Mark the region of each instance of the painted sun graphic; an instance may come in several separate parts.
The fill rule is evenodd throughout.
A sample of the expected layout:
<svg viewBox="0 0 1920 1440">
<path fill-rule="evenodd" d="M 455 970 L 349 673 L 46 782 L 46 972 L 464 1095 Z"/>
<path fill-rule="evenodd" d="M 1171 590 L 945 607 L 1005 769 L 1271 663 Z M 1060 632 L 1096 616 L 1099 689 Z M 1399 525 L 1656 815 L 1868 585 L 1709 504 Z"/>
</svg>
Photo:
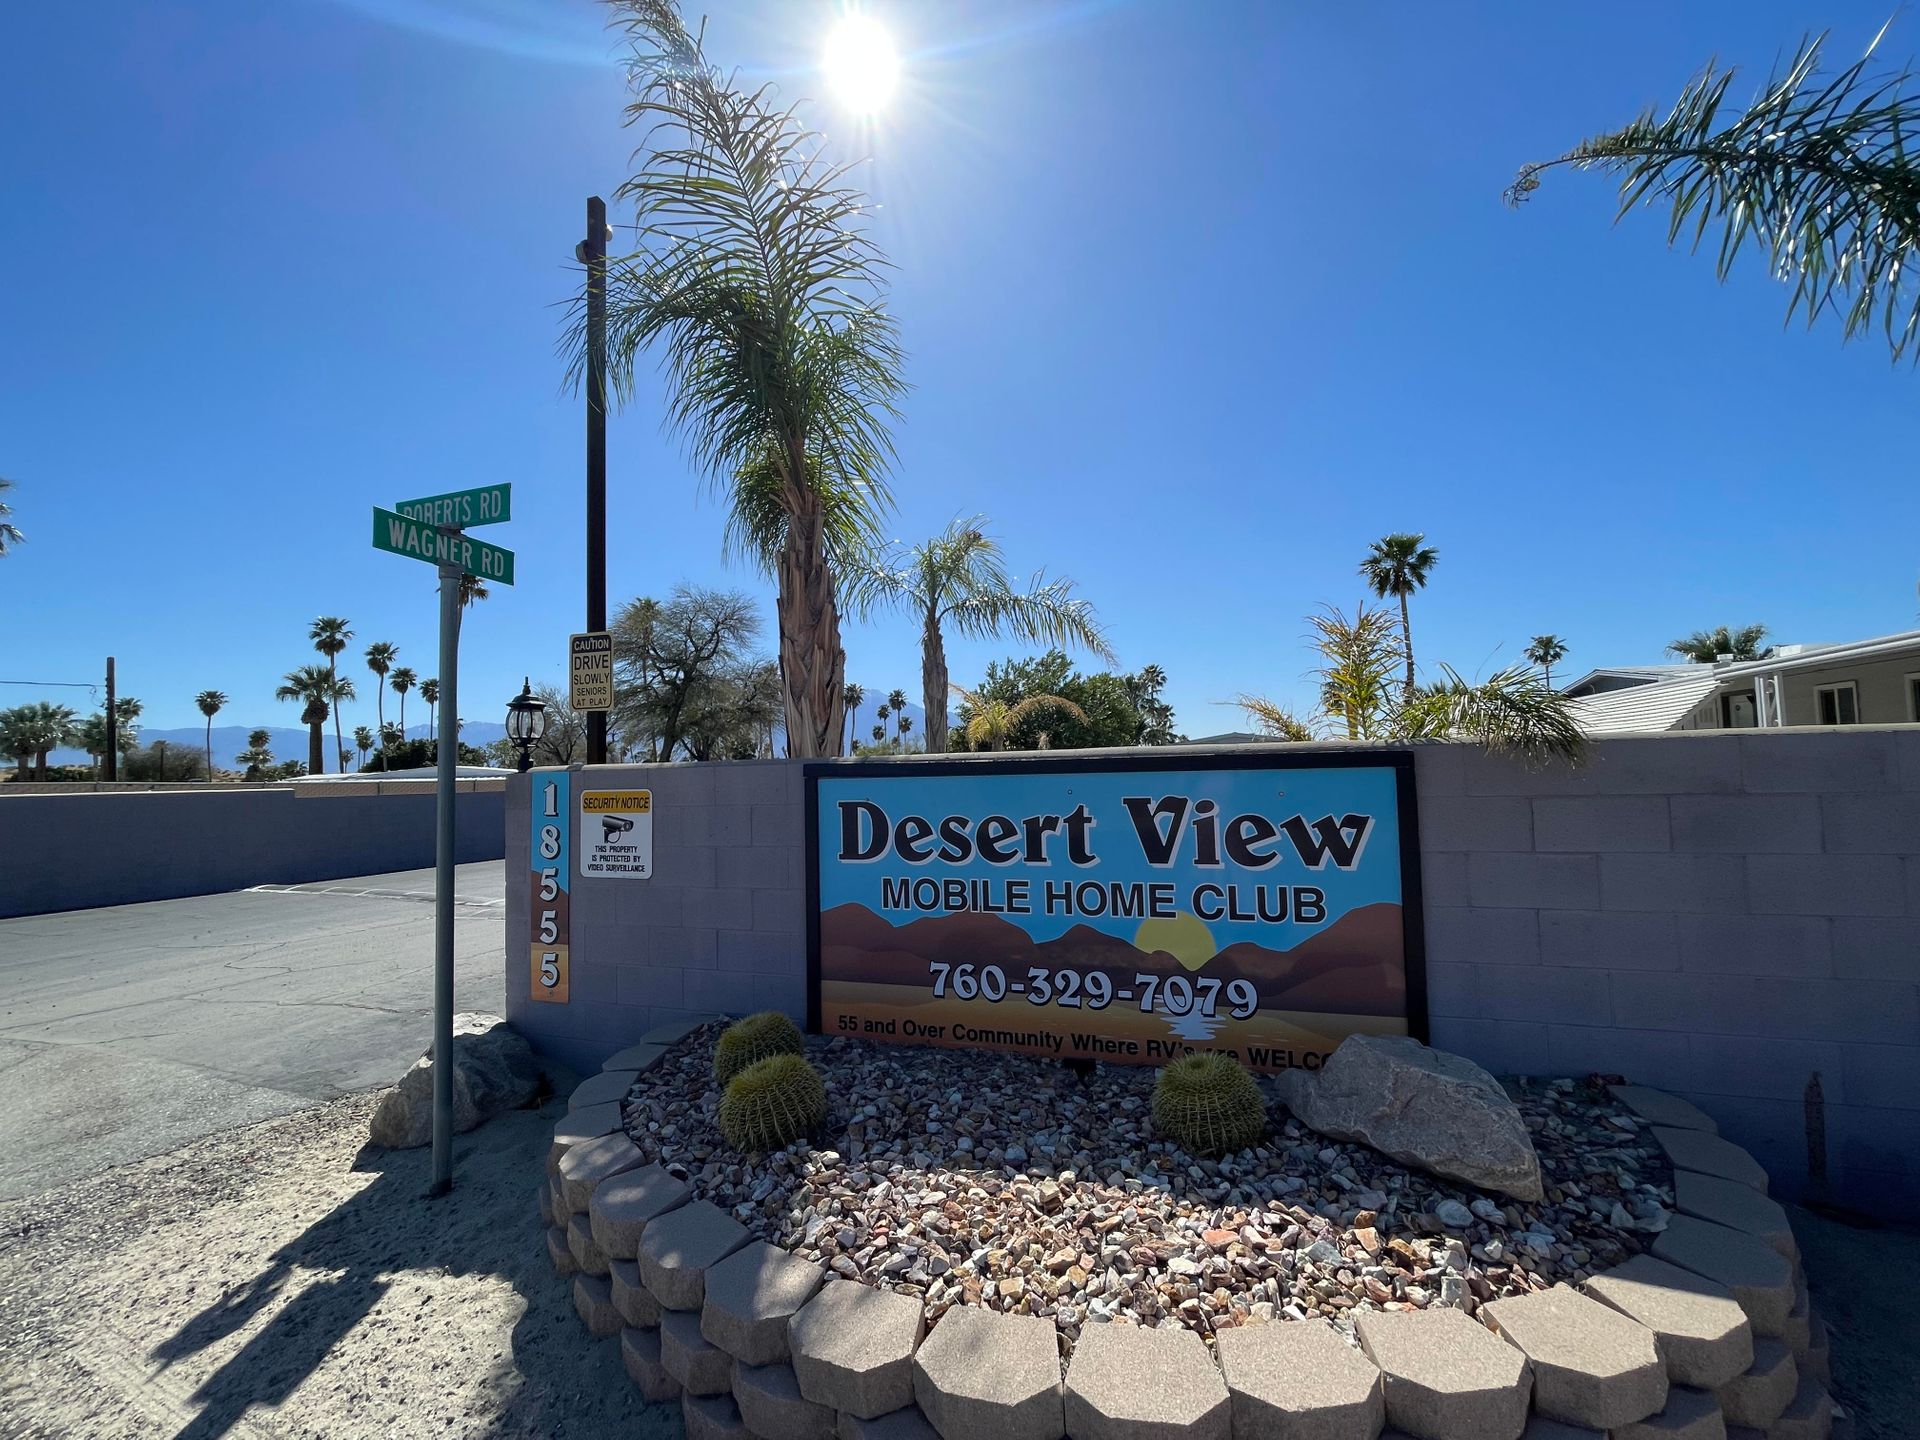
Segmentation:
<svg viewBox="0 0 1920 1440">
<path fill-rule="evenodd" d="M 1149 953 L 1159 951 L 1172 955 L 1188 971 L 1198 970 L 1218 952 L 1214 938 L 1204 922 L 1190 912 L 1182 911 L 1170 917 L 1147 919 L 1137 930 L 1133 942 L 1138 949 Z"/>
</svg>

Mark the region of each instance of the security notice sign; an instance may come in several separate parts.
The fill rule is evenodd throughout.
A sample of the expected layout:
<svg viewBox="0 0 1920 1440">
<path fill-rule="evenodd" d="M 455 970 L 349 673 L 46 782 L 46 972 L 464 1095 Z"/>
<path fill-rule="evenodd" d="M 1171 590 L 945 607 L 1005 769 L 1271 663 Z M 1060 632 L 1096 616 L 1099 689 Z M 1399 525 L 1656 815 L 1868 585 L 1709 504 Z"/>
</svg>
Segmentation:
<svg viewBox="0 0 1920 1440">
<path fill-rule="evenodd" d="M 823 1034 L 1156 1065 L 1197 1050 L 1226 1051 L 1257 1071 L 1317 1067 L 1346 1035 L 1425 1035 L 1411 755 L 1371 750 L 1352 754 L 1081 758 L 809 767 L 812 1027 Z"/>
<path fill-rule="evenodd" d="M 569 704 L 574 711 L 597 712 L 612 710 L 614 700 L 612 643 L 610 633 L 602 631 L 571 634 L 569 674 L 570 682 Z"/>
<path fill-rule="evenodd" d="M 583 878 L 613 878 L 650 879 L 653 859 L 651 792 L 647 790 L 582 790 L 580 798 L 579 829 L 579 872 Z"/>
</svg>

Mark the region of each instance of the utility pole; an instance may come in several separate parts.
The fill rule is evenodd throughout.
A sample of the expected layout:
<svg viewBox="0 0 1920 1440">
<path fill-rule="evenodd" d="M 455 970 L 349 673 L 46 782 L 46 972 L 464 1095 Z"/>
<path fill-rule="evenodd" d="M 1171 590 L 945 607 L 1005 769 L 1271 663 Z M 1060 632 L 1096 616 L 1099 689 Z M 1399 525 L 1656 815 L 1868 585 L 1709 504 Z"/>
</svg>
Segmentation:
<svg viewBox="0 0 1920 1440">
<path fill-rule="evenodd" d="M 115 658 L 109 655 L 106 662 L 105 692 L 106 696 L 105 713 L 107 725 L 107 739 L 103 773 L 106 781 L 112 782 L 117 779 L 118 724 L 116 702 L 115 675 Z"/>
<path fill-rule="evenodd" d="M 606 222 L 606 206 L 600 196 L 590 196 L 587 202 L 587 234 L 579 253 L 587 271 L 586 344 L 586 507 L 587 553 L 586 576 L 586 631 L 595 632 L 606 630 L 606 255 L 610 230 Z M 605 711 L 589 711 L 587 718 L 587 764 L 605 764 L 607 759 L 607 719 Z"/>
</svg>

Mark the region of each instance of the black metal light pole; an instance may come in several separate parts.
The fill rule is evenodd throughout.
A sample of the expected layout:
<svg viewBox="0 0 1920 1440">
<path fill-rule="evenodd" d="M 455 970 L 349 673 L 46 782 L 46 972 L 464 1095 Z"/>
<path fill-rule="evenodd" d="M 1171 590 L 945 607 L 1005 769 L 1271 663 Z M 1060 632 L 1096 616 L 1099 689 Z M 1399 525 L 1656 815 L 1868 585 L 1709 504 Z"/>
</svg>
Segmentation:
<svg viewBox="0 0 1920 1440">
<path fill-rule="evenodd" d="M 526 773 L 531 767 L 531 750 L 544 734 L 546 715 L 546 704 L 530 692 L 530 679 L 523 679 L 523 691 L 509 702 L 506 726 L 509 738 L 518 751 L 518 773 Z"/>
<path fill-rule="evenodd" d="M 606 221 L 606 207 L 601 197 L 591 196 L 587 203 L 587 235 L 576 253 L 587 269 L 586 339 L 586 520 L 587 542 L 586 571 L 586 631 L 598 632 L 606 629 L 606 254 L 611 232 Z M 587 715 L 587 763 L 606 764 L 606 713 L 594 710 Z"/>
</svg>

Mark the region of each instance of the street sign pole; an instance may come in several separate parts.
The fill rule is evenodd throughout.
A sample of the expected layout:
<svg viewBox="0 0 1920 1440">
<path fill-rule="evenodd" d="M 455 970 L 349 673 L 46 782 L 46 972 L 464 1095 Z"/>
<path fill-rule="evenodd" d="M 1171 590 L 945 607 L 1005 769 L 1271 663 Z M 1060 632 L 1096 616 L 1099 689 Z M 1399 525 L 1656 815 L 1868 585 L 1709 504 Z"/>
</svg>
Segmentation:
<svg viewBox="0 0 1920 1440">
<path fill-rule="evenodd" d="M 439 671 L 441 725 L 436 758 L 436 841 L 432 1140 L 433 1178 L 428 1195 L 443 1196 L 452 1189 L 455 846 L 456 771 L 459 747 L 458 645 L 464 575 L 511 586 L 514 582 L 514 552 L 468 537 L 461 527 L 505 522 L 511 514 L 510 486 L 501 484 L 403 501 L 397 511 L 373 508 L 372 540 L 375 548 L 436 565 L 440 608 Z"/>
<path fill-rule="evenodd" d="M 439 637 L 440 704 L 443 721 L 437 745 L 436 821 L 436 891 L 434 993 L 433 1180 L 430 1195 L 447 1195 L 452 1187 L 454 930 L 456 764 L 459 745 L 458 646 L 462 568 L 451 563 L 439 565 L 440 632 Z"/>
</svg>

